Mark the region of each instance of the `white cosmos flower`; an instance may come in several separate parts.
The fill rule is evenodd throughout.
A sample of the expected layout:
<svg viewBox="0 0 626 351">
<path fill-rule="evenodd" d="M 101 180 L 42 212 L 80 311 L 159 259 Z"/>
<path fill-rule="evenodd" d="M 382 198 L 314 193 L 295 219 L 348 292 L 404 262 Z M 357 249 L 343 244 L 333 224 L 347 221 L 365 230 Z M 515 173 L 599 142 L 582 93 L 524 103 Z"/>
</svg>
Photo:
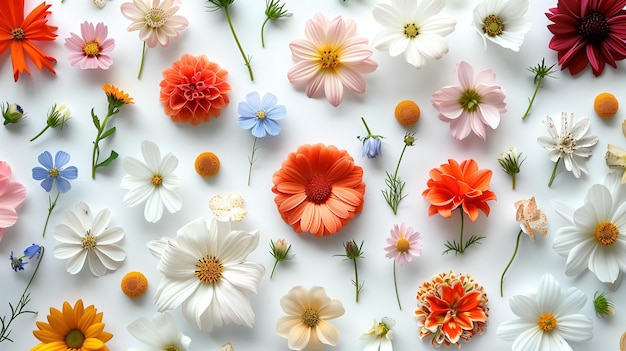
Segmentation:
<svg viewBox="0 0 626 351">
<path fill-rule="evenodd" d="M 181 305 L 184 317 L 190 323 L 205 331 L 210 331 L 213 327 L 231 323 L 253 327 L 254 315 L 248 296 L 255 294 L 265 270 L 261 264 L 247 261 L 247 256 L 257 247 L 259 239 L 258 232 L 231 231 L 231 221 L 218 221 L 212 216 L 194 220 L 179 229 L 175 238 L 163 238 L 149 242 L 148 246 L 151 252 L 159 261 L 157 268 L 164 276 L 158 286 L 154 301 L 158 311 L 166 311 Z"/>
<path fill-rule="evenodd" d="M 620 176 L 615 173 L 609 173 L 602 184 L 593 184 L 586 194 L 583 206 L 575 210 L 560 202 L 554 202 L 556 212 L 568 221 L 571 226 L 561 226 L 557 231 L 553 246 L 556 253 L 567 258 L 566 265 L 566 274 L 570 276 L 580 274 L 587 268 L 601 281 L 607 283 L 614 283 L 618 278 L 620 271 L 626 271 L 626 185 L 621 184 Z"/>
<path fill-rule="evenodd" d="M 149 222 L 156 223 L 162 216 L 164 207 L 171 213 L 178 212 L 182 207 L 182 200 L 176 192 L 176 190 L 180 184 L 180 178 L 173 173 L 178 164 L 178 159 L 171 153 L 166 154 L 162 159 L 158 145 L 149 141 L 143 141 L 141 147 L 145 163 L 132 157 L 126 157 L 123 161 L 123 167 L 128 174 L 123 177 L 120 187 L 129 190 L 124 197 L 124 204 L 128 207 L 133 207 L 145 202 L 144 217 Z"/>
<path fill-rule="evenodd" d="M 477 31 L 482 36 L 486 47 L 486 41 L 489 40 L 503 47 L 517 52 L 522 44 L 525 36 L 530 29 L 531 23 L 526 14 L 529 4 L 529 0 L 485 0 L 474 7 L 473 18 L 473 24 Z"/>
<path fill-rule="evenodd" d="M 569 351 L 573 350 L 566 341 L 581 342 L 592 338 L 593 323 L 587 316 L 578 313 L 586 302 L 586 296 L 582 291 L 574 287 L 563 290 L 555 278 L 548 274 L 542 277 L 536 293 L 514 296 L 509 301 L 512 312 L 519 318 L 500 324 L 497 330 L 497 336 L 506 341 L 513 341 L 512 351 Z"/>
<path fill-rule="evenodd" d="M 159 313 L 151 320 L 144 318 L 137 319 L 128 326 L 127 331 L 146 346 L 138 347 L 131 347 L 127 351 L 160 351 L 167 350 L 188 351 L 191 340 L 189 337 L 179 332 L 178 328 L 174 319 L 169 312 Z"/>
<path fill-rule="evenodd" d="M 88 205 L 80 201 L 76 206 L 75 211 L 68 211 L 64 213 L 64 223 L 55 227 L 54 234 L 55 239 L 61 243 L 54 248 L 54 256 L 59 259 L 67 259 L 66 269 L 71 274 L 76 274 L 81 271 L 86 260 L 93 276 L 101 276 L 106 274 L 108 270 L 114 271 L 119 268 L 126 257 L 124 250 L 116 244 L 125 236 L 121 227 L 108 227 L 110 219 L 110 212 L 107 208 L 99 212 L 94 219 Z"/>
<path fill-rule="evenodd" d="M 395 326 L 395 320 L 388 317 L 383 317 L 379 323 L 375 318 L 370 329 L 359 338 L 362 339 L 368 339 L 370 340 L 364 350 L 365 351 L 393 351 L 392 338 L 393 340 L 393 333 L 391 329 Z"/>
<path fill-rule="evenodd" d="M 453 32 L 457 21 L 452 17 L 439 14 L 445 4 L 445 0 L 391 0 L 391 4 L 380 3 L 375 6 L 372 12 L 374 19 L 385 27 L 373 40 L 373 44 L 376 49 L 383 51 L 388 51 L 391 56 L 397 56 L 403 53 L 406 61 L 417 68 L 421 68 L 426 62 L 426 58 L 439 59 L 448 52 L 448 45 L 444 37 Z"/>
</svg>

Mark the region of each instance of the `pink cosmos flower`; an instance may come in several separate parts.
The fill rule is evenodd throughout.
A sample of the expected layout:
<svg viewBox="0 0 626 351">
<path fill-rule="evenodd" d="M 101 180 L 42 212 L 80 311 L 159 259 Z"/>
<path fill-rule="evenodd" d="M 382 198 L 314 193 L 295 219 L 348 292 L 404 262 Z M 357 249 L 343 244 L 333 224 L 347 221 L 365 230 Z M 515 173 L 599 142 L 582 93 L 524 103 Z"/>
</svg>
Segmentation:
<svg viewBox="0 0 626 351">
<path fill-rule="evenodd" d="M 74 33 L 70 33 L 70 37 L 65 39 L 64 46 L 72 52 L 68 58 L 72 66 L 78 66 L 82 69 L 108 69 L 113 63 L 109 55 L 115 47 L 115 42 L 113 38 L 107 39 L 108 31 L 108 27 L 100 21 L 94 28 L 94 24 L 86 21 L 81 24 L 81 37 Z"/>
<path fill-rule="evenodd" d="M 458 140 L 465 139 L 472 131 L 484 141 L 486 137 L 485 124 L 494 129 L 499 126 L 501 114 L 506 112 L 504 99 L 505 95 L 504 89 L 499 86 L 495 85 L 495 73 L 491 70 L 480 71 L 475 77 L 473 68 L 469 63 L 462 61 L 455 66 L 454 74 L 455 80 L 454 85 L 444 87 L 434 93 L 431 98 L 431 102 L 438 113 L 439 119 L 445 122 L 450 122 L 450 130 L 453 137 Z"/>
<path fill-rule="evenodd" d="M 378 67 L 377 63 L 371 59 L 372 51 L 368 46 L 368 39 L 356 36 L 356 22 L 348 19 L 343 19 L 339 16 L 329 21 L 324 15 L 317 13 L 313 18 L 308 20 L 305 26 L 305 39 L 294 40 L 290 44 L 293 59 L 296 63 L 288 72 L 288 80 L 295 85 L 306 85 L 306 93 L 308 97 L 317 96 L 323 92 L 330 103 L 334 106 L 338 106 L 342 102 L 344 88 L 357 93 L 364 93 L 367 85 L 361 74 L 371 73 Z"/>
<path fill-rule="evenodd" d="M 422 238 L 419 232 L 414 232 L 412 228 L 403 223 L 399 226 L 396 224 L 390 232 L 392 236 L 386 240 L 389 245 L 385 249 L 386 253 L 385 257 L 394 259 L 400 267 L 411 262 L 413 257 L 421 255 L 422 251 L 422 244 L 421 242 Z"/>
<path fill-rule="evenodd" d="M 16 223 L 18 217 L 15 209 L 25 200 L 26 194 L 26 188 L 20 183 L 15 181 L 11 181 L 11 169 L 8 163 L 0 160 L 0 241 L 2 238 L 4 228 L 8 228 Z"/>
</svg>

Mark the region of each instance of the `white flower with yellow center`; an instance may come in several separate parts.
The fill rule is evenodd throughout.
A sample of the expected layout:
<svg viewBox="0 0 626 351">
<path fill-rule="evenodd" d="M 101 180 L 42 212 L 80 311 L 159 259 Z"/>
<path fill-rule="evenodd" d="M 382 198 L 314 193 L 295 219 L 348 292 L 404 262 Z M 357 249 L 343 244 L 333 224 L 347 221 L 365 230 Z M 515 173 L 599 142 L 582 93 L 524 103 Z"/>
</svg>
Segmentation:
<svg viewBox="0 0 626 351">
<path fill-rule="evenodd" d="M 127 328 L 130 334 L 145 345 L 141 347 L 131 347 L 127 351 L 188 351 L 191 339 L 179 331 L 174 318 L 168 311 L 164 313 L 159 313 L 151 320 L 144 318 L 140 318 L 131 323 Z"/>
<path fill-rule="evenodd" d="M 522 44 L 525 36 L 530 29 L 531 25 L 529 18 L 525 15 L 528 9 L 529 4 L 529 0 L 485 0 L 477 5 L 474 9 L 473 17 L 473 25 L 482 37 L 486 45 L 487 40 L 491 41 L 503 47 L 517 52 Z"/>
<path fill-rule="evenodd" d="M 179 36 L 178 32 L 187 28 L 188 22 L 186 18 L 175 14 L 182 5 L 182 0 L 132 0 L 134 1 L 121 4 L 121 9 L 122 15 L 133 22 L 128 26 L 128 31 L 134 31 L 139 30 L 139 36 L 141 40 L 145 42 L 148 47 L 155 47 L 157 43 L 163 46 L 167 46 L 170 38 L 175 38 Z"/>
<path fill-rule="evenodd" d="M 261 264 L 247 261 L 247 257 L 258 245 L 259 237 L 258 232 L 231 231 L 231 221 L 219 221 L 212 217 L 198 218 L 179 229 L 175 238 L 162 238 L 148 243 L 149 250 L 159 261 L 156 269 L 164 275 L 159 285 L 153 301 L 160 312 L 166 311 L 182 305 L 182 312 L 187 321 L 205 331 L 209 331 L 213 328 L 232 323 L 252 327 L 254 322 L 254 314 L 248 297 L 255 293 L 265 270 Z"/>
<path fill-rule="evenodd" d="M 626 185 L 621 184 L 621 177 L 614 173 L 610 173 L 602 184 L 593 184 L 586 194 L 583 206 L 575 210 L 570 208 L 566 204 L 555 201 L 555 211 L 573 226 L 563 226 L 558 229 L 553 245 L 555 252 L 567 258 L 566 265 L 566 274 L 570 276 L 577 275 L 588 269 L 601 281 L 607 283 L 614 283 L 618 278 L 620 271 L 626 271 Z"/>
<path fill-rule="evenodd" d="M 586 302 L 586 296 L 582 291 L 574 287 L 564 290 L 552 275 L 547 274 L 543 276 L 535 293 L 514 296 L 509 301 L 511 309 L 518 319 L 502 323 L 497 330 L 497 336 L 506 341 L 513 341 L 512 351 L 572 351 L 567 341 L 580 342 L 592 339 L 593 323 L 587 316 L 578 313 Z"/>
</svg>

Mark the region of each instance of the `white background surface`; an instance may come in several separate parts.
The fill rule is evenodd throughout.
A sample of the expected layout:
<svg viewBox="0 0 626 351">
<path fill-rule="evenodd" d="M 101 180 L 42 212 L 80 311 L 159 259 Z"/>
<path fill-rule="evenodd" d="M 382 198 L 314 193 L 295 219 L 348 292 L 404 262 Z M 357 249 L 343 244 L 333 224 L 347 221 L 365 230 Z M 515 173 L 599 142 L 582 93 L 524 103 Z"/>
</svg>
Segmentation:
<svg viewBox="0 0 626 351">
<path fill-rule="evenodd" d="M 13 177 L 28 188 L 27 200 L 18 208 L 19 222 L 5 231 L 0 250 L 6 264 L 1 270 L 0 315 L 9 313 L 7 302 L 17 302 L 34 266 L 16 275 L 7 262 L 11 250 L 18 252 L 33 242 L 47 246 L 47 254 L 31 290 L 32 300 L 28 307 L 39 311 L 39 316 L 22 316 L 12 325 L 15 344 L 3 343 L 0 350 L 25 351 L 38 343 L 31 333 L 37 320 L 44 321 L 50 307 L 61 308 L 63 302 L 80 298 L 104 312 L 105 329 L 115 335 L 107 345 L 113 351 L 141 345 L 126 331 L 126 326 L 139 317 L 151 318 L 156 311 L 152 299 L 161 277 L 145 243 L 161 236 L 174 236 L 177 229 L 195 218 L 209 214 L 208 201 L 213 195 L 239 191 L 245 198 L 249 216 L 233 228 L 261 231 L 260 245 L 249 259 L 266 265 L 266 274 L 251 302 L 256 314 L 255 327 L 227 326 L 206 334 L 185 322 L 179 308 L 173 311 L 182 331 L 192 338 L 192 350 L 216 350 L 228 340 L 239 350 L 288 350 L 287 341 L 275 334 L 275 322 L 283 314 L 278 301 L 294 285 L 325 287 L 328 295 L 340 299 L 346 310 L 345 316 L 332 321 L 342 332 L 336 350 L 362 350 L 367 342 L 358 339 L 374 320 L 386 316 L 396 319 L 394 349 L 431 349 L 430 340 L 420 340 L 413 312 L 418 285 L 440 272 L 451 270 L 470 274 L 484 286 L 489 298 L 490 314 L 487 332 L 462 345 L 465 350 L 507 350 L 512 345 L 497 338 L 496 329 L 501 322 L 515 318 L 508 306 L 509 297 L 534 289 L 543 273 L 552 273 L 563 286 L 578 286 L 590 298 L 582 311 L 594 321 L 594 338 L 588 342 L 570 344 L 577 350 L 616 349 L 625 324 L 623 286 L 612 292 L 588 271 L 577 277 L 565 277 L 565 260 L 551 250 L 557 228 L 567 223 L 553 212 L 551 200 L 558 199 L 580 207 L 589 185 L 601 181 L 607 170 L 603 157 L 608 142 L 625 147 L 620 125 L 624 117 L 622 110 L 611 120 L 600 120 L 593 112 L 593 99 L 600 91 L 611 91 L 621 100 L 625 94 L 617 81 L 625 75 L 623 61 L 596 79 L 589 68 L 577 77 L 559 71 L 554 79 L 546 79 L 528 120 L 520 120 L 534 87 L 532 74 L 525 69 L 546 57 L 546 62 L 556 62 L 556 53 L 547 48 L 550 37 L 544 12 L 557 1 L 531 1 L 529 12 L 533 23 L 519 54 L 488 43 L 487 48 L 471 26 L 472 10 L 479 1 L 449 0 L 443 12 L 458 18 L 455 32 L 448 36 L 450 52 L 439 61 L 431 61 L 418 71 L 398 57 L 375 51 L 378 70 L 366 76 L 367 92 L 360 96 L 347 91 L 341 105 L 335 109 L 323 97 L 310 99 L 287 81 L 287 70 L 293 65 L 288 43 L 304 36 L 304 22 L 318 11 L 330 17 L 339 15 L 357 20 L 359 35 L 372 39 L 381 28 L 370 16 L 375 0 L 289 1 L 287 8 L 295 15 L 266 25 L 266 49 L 259 43 L 264 1 L 236 1 L 231 8 L 233 22 L 246 53 L 251 56 L 256 80 L 251 83 L 222 12 L 207 12 L 203 1 L 185 0 L 178 14 L 187 17 L 191 25 L 166 47 L 148 48 L 142 79 L 136 79 L 142 44 L 137 33 L 125 31 L 130 22 L 121 15 L 119 0 L 110 1 L 102 11 L 87 1 L 53 1 L 50 24 L 59 26 L 57 41 L 41 45 L 48 54 L 57 58 L 56 75 L 31 68 L 32 76 L 23 75 L 14 84 L 9 53 L 0 56 L 0 100 L 20 103 L 29 116 L 18 125 L 0 129 L 0 158 L 12 165 Z M 324 238 L 296 234 L 281 220 L 273 201 L 271 177 L 285 158 L 301 144 L 323 142 L 347 150 L 364 169 L 366 192 L 363 212 L 338 234 Z M 123 156 L 141 157 L 140 142 L 147 139 L 158 143 L 163 154 L 173 152 L 179 159 L 183 211 L 166 215 L 156 225 L 145 222 L 142 207 L 125 209 L 119 184 L 124 174 L 120 159 L 99 171 L 95 182 L 90 177 L 90 154 L 95 132 L 89 113 L 92 106 L 102 118 L 107 109 L 102 83 L 110 83 L 132 94 L 136 105 L 125 106 L 110 122 L 118 132 L 101 144 L 105 157 L 112 147 Z M 457 210 L 451 219 L 427 215 L 428 204 L 422 196 L 430 170 L 448 160 L 476 159 L 480 167 L 493 169 L 491 188 L 497 196 L 488 218 L 481 214 L 476 222 L 466 221 L 465 233 L 486 235 L 482 245 L 470 248 L 464 256 L 441 255 L 445 240 L 458 239 L 460 222 Z M 507 93 L 507 110 L 498 129 L 488 131 L 486 143 L 474 136 L 458 142 L 449 135 L 449 125 L 438 120 L 430 102 L 431 93 L 452 82 L 452 69 L 461 60 L 467 60 L 477 71 L 492 68 Z M 205 55 L 229 71 L 230 103 L 215 120 L 194 127 L 169 121 L 158 100 L 161 72 L 184 54 Z M 113 213 L 110 225 L 124 228 L 126 236 L 121 244 L 129 256 L 120 269 L 97 279 L 86 268 L 74 277 L 65 272 L 65 262 L 53 257 L 53 229 L 78 201 L 85 201 L 95 213 L 106 207 Z M 562 111 L 592 118 L 590 133 L 601 137 L 588 164 L 591 173 L 577 180 L 561 166 L 552 188 L 546 187 L 553 165 L 535 139 L 547 133 L 540 121 L 548 114 L 558 120 Z M 250 188 L 245 183 L 253 136 L 237 126 L 237 103 L 254 91 L 275 93 L 288 110 L 279 136 L 260 140 Z M 84 71 L 69 65 L 63 41 L 85 21 L 104 21 L 116 43 L 110 70 Z M 38 165 L 37 156 L 46 149 L 53 154 L 60 149 L 69 152 L 80 173 L 70 192 L 61 196 L 44 240 L 41 235 L 49 195 L 31 177 L 31 169 Z M 393 289 L 392 262 L 384 257 L 385 241 L 393 225 L 405 222 L 423 234 L 424 253 L 397 272 L 403 310 L 398 310 Z M 504 299 L 499 296 L 499 277 L 511 255 L 519 227 L 515 220 L 514 201 L 536 196 L 539 207 L 548 215 L 549 233 L 546 238 L 522 239 L 518 256 L 507 276 Z M 398 175 L 406 181 L 406 196 L 395 217 L 381 195 L 386 170 L 393 171 L 399 156 L 405 131 L 416 132 L 416 146 L 407 149 Z M 359 261 L 359 276 L 365 283 L 358 304 L 354 300 L 352 264 L 332 255 L 343 253 L 342 241 L 364 241 L 365 259 Z M 515 192 L 510 189 L 510 177 L 500 170 L 496 157 L 511 144 L 527 155 Z M 27 141 L 44 126 L 47 110 L 55 103 L 68 104 L 74 115 L 64 130 L 50 130 L 33 143 Z M 131 301 L 118 288 L 123 275 L 132 269 L 144 272 L 151 283 L 146 296 Z M 361 144 L 355 137 L 366 134 L 359 117 L 365 116 L 373 133 L 384 135 L 382 159 L 361 158 Z M 423 110 L 419 123 L 407 130 L 392 118 L 397 101 L 414 99 Z M 218 154 L 223 165 L 217 177 L 202 180 L 193 169 L 194 158 L 204 150 Z M 280 264 L 272 281 L 268 277 L 274 260 L 268 253 L 270 240 L 283 237 L 291 242 L 295 260 Z M 608 291 L 616 305 L 617 315 L 602 321 L 595 317 L 591 300 L 596 290 Z M 27 12 L 39 2 L 26 0 Z"/>
</svg>

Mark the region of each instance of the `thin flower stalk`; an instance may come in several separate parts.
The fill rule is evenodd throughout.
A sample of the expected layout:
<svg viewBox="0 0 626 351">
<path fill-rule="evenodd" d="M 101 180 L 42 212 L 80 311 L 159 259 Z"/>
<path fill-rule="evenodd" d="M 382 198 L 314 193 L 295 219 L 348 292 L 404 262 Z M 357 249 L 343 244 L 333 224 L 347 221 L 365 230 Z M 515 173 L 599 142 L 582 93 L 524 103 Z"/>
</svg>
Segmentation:
<svg viewBox="0 0 626 351">
<path fill-rule="evenodd" d="M 49 195 L 49 202 L 48 213 L 45 222 L 42 234 L 42 237 L 45 237 L 45 235 L 51 214 L 56 206 L 58 198 L 59 198 L 60 192 L 57 192 L 57 194 L 53 202 L 51 195 L 50 197 Z"/>
<path fill-rule="evenodd" d="M 398 177 L 399 168 L 404 154 L 408 146 L 413 146 L 415 140 L 414 133 L 406 133 L 404 137 L 404 145 L 393 175 L 387 171 L 385 182 L 388 188 L 383 190 L 382 193 L 387 203 L 395 214 L 397 214 L 397 209 L 402 199 L 408 195 L 402 193 L 406 183 Z"/>
<path fill-rule="evenodd" d="M 261 29 L 261 39 L 263 49 L 265 46 L 264 33 L 264 29 L 267 23 L 271 20 L 276 20 L 284 17 L 288 17 L 292 16 L 292 13 L 289 13 L 288 10 L 284 9 L 285 4 L 280 4 L 280 0 L 266 0 L 266 7 L 265 12 L 266 18 L 263 23 Z"/>
<path fill-rule="evenodd" d="M 357 264 L 357 259 L 364 258 L 362 248 L 364 242 L 363 240 L 359 246 L 354 239 L 343 243 L 345 254 L 334 256 L 343 256 L 347 259 L 352 261 L 353 263 L 355 274 L 355 278 L 352 282 L 355 287 L 355 300 L 358 304 L 359 300 L 359 294 L 363 286 L 364 282 L 359 283 L 358 271 Z"/>
<path fill-rule="evenodd" d="M 255 156 L 256 151 L 259 147 L 256 146 L 258 138 L 254 136 L 254 140 L 251 154 L 248 158 L 249 164 L 249 168 L 247 181 L 247 185 L 250 186 L 251 182 L 251 174 L 253 165 L 255 161 L 256 161 Z"/>
<path fill-rule="evenodd" d="M 504 280 L 506 273 L 510 267 L 516 256 L 519 248 L 519 245 L 523 231 L 522 232 L 521 228 L 517 236 L 516 241 L 515 248 L 513 254 L 505 268 L 501 276 L 500 283 L 500 290 L 501 298 L 503 295 L 503 288 Z"/>
<path fill-rule="evenodd" d="M 545 58 L 542 58 L 541 63 L 536 66 L 530 66 L 527 70 L 535 74 L 534 81 L 535 85 L 535 89 L 531 98 L 529 98 L 529 104 L 523 116 L 522 115 L 522 120 L 524 120 L 530 115 L 530 111 L 533 104 L 542 82 L 545 77 L 550 77 L 555 78 L 550 75 L 556 71 L 552 70 L 556 64 L 551 65 L 549 67 L 545 65 Z"/>
<path fill-rule="evenodd" d="M 463 239 L 464 233 L 464 212 L 462 207 L 459 207 L 459 211 L 461 216 L 461 225 L 459 242 L 457 244 L 456 240 L 451 241 L 453 242 L 447 241 L 445 244 L 446 250 L 443 251 L 443 254 L 447 254 L 452 251 L 454 251 L 455 255 L 460 254 L 464 254 L 465 250 L 469 247 L 476 244 L 480 244 L 480 241 L 486 237 L 482 236 L 472 235 L 465 243 Z"/>
<path fill-rule="evenodd" d="M 291 244 L 287 244 L 287 242 L 283 239 L 279 239 L 275 242 L 270 239 L 270 246 L 271 250 L 270 253 L 275 259 L 275 261 L 270 275 L 270 279 L 272 279 L 276 268 L 279 262 L 288 260 L 292 259 L 293 255 L 289 254 L 291 248 Z"/>
<path fill-rule="evenodd" d="M 402 308 L 400 300 L 399 295 L 397 284 L 396 265 L 396 261 L 394 258 L 393 265 L 393 273 L 394 283 L 395 293 L 399 309 L 402 310 Z"/>
</svg>

